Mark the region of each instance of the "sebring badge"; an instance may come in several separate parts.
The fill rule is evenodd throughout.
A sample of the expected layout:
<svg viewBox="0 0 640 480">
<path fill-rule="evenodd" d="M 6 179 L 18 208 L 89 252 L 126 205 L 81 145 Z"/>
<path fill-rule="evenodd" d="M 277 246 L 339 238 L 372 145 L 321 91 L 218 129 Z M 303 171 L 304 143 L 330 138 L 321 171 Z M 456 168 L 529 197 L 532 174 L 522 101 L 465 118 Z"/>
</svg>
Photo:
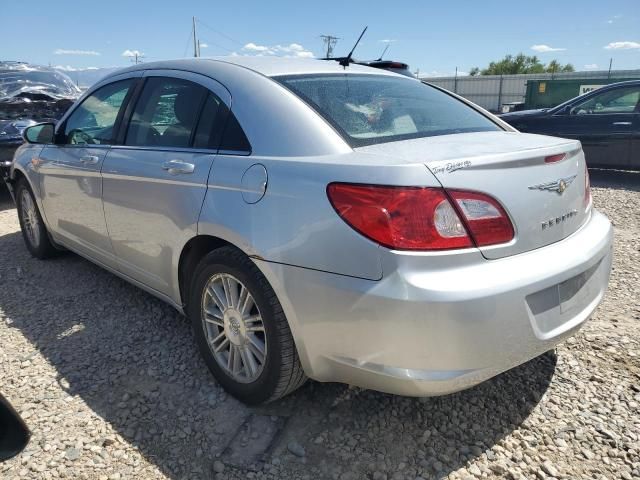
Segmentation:
<svg viewBox="0 0 640 480">
<path fill-rule="evenodd" d="M 574 209 L 565 213 L 560 216 L 546 220 L 541 223 L 542 230 L 545 230 L 563 223 L 572 218 L 578 215 L 578 211 Z"/>
<path fill-rule="evenodd" d="M 528 188 L 532 190 L 536 189 L 546 191 L 552 191 L 556 192 L 561 195 L 564 193 L 564 192 L 574 180 L 577 175 L 572 175 L 572 176 L 561 178 L 557 180 L 545 183 L 529 186 Z"/>
</svg>

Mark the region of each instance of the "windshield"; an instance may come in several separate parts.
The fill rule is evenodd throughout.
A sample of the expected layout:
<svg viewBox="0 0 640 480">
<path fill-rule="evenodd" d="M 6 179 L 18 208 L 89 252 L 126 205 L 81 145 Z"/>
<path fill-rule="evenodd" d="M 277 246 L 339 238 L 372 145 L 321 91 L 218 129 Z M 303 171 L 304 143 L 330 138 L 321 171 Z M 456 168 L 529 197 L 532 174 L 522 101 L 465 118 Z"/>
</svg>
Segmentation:
<svg viewBox="0 0 640 480">
<path fill-rule="evenodd" d="M 415 138 L 459 133 L 502 130 L 488 118 L 450 95 L 418 81 L 401 77 L 363 74 L 327 74 L 323 75 L 307 75 L 285 76 L 274 78 L 309 104 L 338 130 L 352 147 Z"/>
</svg>

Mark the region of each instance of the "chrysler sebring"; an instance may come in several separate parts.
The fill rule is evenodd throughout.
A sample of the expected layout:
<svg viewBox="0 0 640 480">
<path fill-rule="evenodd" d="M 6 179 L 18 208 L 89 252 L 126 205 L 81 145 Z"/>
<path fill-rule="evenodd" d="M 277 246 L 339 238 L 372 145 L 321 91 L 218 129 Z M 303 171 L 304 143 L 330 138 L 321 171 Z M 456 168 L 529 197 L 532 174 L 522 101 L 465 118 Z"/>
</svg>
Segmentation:
<svg viewBox="0 0 640 480">
<path fill-rule="evenodd" d="M 309 378 L 350 384 L 396 394 L 419 396 L 440 395 L 467 388 L 545 352 L 580 328 L 598 305 L 607 286 L 611 264 L 612 227 L 607 219 L 593 208 L 583 152 L 579 141 L 519 133 L 502 121 L 453 94 L 411 78 L 363 66 L 299 59 L 231 57 L 141 64 L 112 74 L 88 90 L 57 124 L 37 124 L 24 131 L 26 143 L 16 153 L 9 176 L 27 249 L 42 260 L 64 249 L 71 250 L 167 302 L 189 317 L 202 355 L 217 381 L 236 397 L 250 404 L 282 398 Z"/>
</svg>

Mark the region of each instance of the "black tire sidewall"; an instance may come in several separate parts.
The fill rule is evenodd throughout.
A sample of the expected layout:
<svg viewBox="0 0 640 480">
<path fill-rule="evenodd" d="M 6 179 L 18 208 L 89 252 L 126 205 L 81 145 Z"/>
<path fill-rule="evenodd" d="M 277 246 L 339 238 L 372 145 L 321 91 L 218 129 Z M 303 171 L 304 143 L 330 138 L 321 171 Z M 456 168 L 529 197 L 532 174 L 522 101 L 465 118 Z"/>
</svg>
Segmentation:
<svg viewBox="0 0 640 480">
<path fill-rule="evenodd" d="M 18 183 L 16 190 L 16 204 L 18 212 L 18 217 L 22 234 L 26 247 L 33 256 L 39 258 L 45 258 L 51 254 L 52 247 L 48 237 L 47 229 L 42 218 L 34 195 L 27 183 L 23 180 Z M 22 196 L 25 189 L 29 196 L 30 195 L 36 209 L 36 215 L 39 226 L 39 241 L 37 247 L 33 245 L 28 235 L 27 235 L 24 223 L 24 215 L 22 203 Z"/>
<path fill-rule="evenodd" d="M 241 259 L 236 256 L 225 255 L 223 251 L 214 251 L 206 256 L 196 270 L 190 290 L 187 312 L 192 324 L 196 341 L 205 362 L 220 384 L 232 395 L 248 404 L 258 404 L 269 400 L 277 387 L 282 366 L 278 327 L 275 317 L 280 307 L 272 300 L 276 298 L 266 280 L 248 258 Z M 267 357 L 261 374 L 254 382 L 246 383 L 235 382 L 217 362 L 209 347 L 203 325 L 201 307 L 204 288 L 210 278 L 217 273 L 228 273 L 242 282 L 252 295 L 262 317 L 267 341 Z"/>
</svg>

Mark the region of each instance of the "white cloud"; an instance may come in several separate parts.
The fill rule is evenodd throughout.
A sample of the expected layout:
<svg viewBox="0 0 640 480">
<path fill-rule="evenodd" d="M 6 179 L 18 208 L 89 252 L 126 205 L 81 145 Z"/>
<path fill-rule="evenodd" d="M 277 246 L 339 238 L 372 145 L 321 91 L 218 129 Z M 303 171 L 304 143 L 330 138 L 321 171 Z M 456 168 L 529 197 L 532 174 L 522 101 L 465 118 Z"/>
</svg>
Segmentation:
<svg viewBox="0 0 640 480">
<path fill-rule="evenodd" d="M 86 71 L 99 70 L 99 67 L 75 67 L 68 65 L 57 65 L 53 67 L 53 68 L 58 70 L 70 72 L 82 71 Z"/>
<path fill-rule="evenodd" d="M 394 39 L 383 39 L 378 41 L 381 43 L 392 43 L 397 41 Z"/>
<path fill-rule="evenodd" d="M 244 54 L 262 56 L 266 55 L 288 57 L 309 58 L 313 58 L 314 56 L 313 52 L 307 50 L 301 45 L 296 43 L 292 43 L 288 45 L 281 45 L 269 46 L 261 45 L 250 42 L 245 45 L 242 49 L 246 53 Z"/>
<path fill-rule="evenodd" d="M 596 70 L 600 67 L 598 65 L 594 63 L 595 64 L 585 64 L 584 67 L 587 70 Z"/>
<path fill-rule="evenodd" d="M 564 51 L 567 49 L 563 48 L 556 48 L 549 46 L 545 44 L 537 44 L 530 46 L 531 50 L 541 53 L 553 52 L 560 51 Z"/>
<path fill-rule="evenodd" d="M 611 42 L 603 48 L 610 50 L 619 50 L 636 49 L 640 49 L 640 43 L 632 41 L 621 41 L 617 42 Z"/>
<path fill-rule="evenodd" d="M 200 48 L 207 48 L 210 46 L 206 43 L 202 42 L 199 44 Z"/>
<path fill-rule="evenodd" d="M 137 50 L 132 50 L 126 49 L 122 54 L 123 57 L 136 57 L 134 56 L 142 57 L 144 54 L 141 52 Z"/>
<path fill-rule="evenodd" d="M 241 49 L 248 51 L 261 52 L 270 52 L 271 48 L 266 46 L 258 45 L 252 42 L 251 42 L 247 44 Z"/>
<path fill-rule="evenodd" d="M 97 56 L 101 55 L 99 52 L 91 50 L 68 49 L 58 49 L 54 50 L 53 54 L 58 55 L 78 55 Z"/>
</svg>

